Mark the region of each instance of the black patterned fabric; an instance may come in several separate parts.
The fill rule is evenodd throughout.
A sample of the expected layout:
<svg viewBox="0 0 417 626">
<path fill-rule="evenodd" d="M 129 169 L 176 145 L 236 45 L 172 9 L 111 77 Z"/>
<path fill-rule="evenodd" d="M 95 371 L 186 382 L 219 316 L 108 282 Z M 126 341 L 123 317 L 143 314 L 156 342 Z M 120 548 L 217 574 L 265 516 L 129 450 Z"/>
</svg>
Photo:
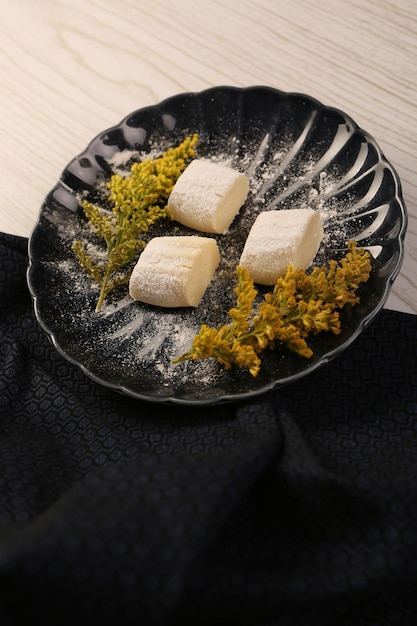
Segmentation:
<svg viewBox="0 0 417 626">
<path fill-rule="evenodd" d="M 404 626 L 417 624 L 417 317 L 385 310 L 342 356 L 306 378 L 301 385 L 290 386 L 250 402 L 198 409 L 152 405 L 121 396 L 96 384 L 59 356 L 35 320 L 26 283 L 27 240 L 2 234 L 0 240 L 0 622 L 1 626 L 89 624 L 113 625 L 298 626 Z"/>
</svg>

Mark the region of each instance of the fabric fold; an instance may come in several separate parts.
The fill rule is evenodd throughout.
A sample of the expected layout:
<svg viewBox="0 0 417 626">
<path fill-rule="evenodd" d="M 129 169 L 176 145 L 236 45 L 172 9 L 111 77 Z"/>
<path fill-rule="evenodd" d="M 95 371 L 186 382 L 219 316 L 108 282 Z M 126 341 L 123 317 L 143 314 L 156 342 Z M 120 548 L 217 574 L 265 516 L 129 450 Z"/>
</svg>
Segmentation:
<svg viewBox="0 0 417 626">
<path fill-rule="evenodd" d="M 384 309 L 342 355 L 294 385 L 290 385 L 251 401 L 196 408 L 147 404 L 118 394 L 95 383 L 58 354 L 36 321 L 26 283 L 27 240 L 0 233 L 0 618 L 5 626 L 24 626 L 38 620 L 47 626 L 79 623 L 214 626 L 373 626 L 414 625 L 417 612 L 417 420 L 417 317 Z"/>
<path fill-rule="evenodd" d="M 146 623 L 166 623 L 180 602 L 190 570 L 196 560 L 209 553 L 225 523 L 232 517 L 239 502 L 253 487 L 258 478 L 279 456 L 280 438 L 273 410 L 254 405 L 238 410 L 236 418 L 223 422 L 219 440 L 210 435 L 205 450 L 160 454 L 145 452 L 134 459 L 107 463 L 89 473 L 48 507 L 46 511 L 29 522 L 13 529 L 2 546 L 1 571 L 3 575 L 6 606 L 19 617 L 22 606 L 20 598 L 25 597 L 25 613 L 30 606 L 31 614 L 40 618 L 46 614 L 58 624 L 73 623 L 75 605 L 82 619 L 98 619 L 107 624 L 115 624 L 120 619 Z M 133 592 L 136 601 L 133 605 L 130 597 Z"/>
</svg>

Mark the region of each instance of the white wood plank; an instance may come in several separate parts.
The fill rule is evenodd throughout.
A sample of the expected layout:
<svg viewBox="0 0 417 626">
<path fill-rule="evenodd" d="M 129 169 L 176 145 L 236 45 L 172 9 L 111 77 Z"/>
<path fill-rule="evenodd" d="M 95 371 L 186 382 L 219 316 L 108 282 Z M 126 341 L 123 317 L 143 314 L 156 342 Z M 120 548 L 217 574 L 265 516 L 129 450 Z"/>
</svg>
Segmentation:
<svg viewBox="0 0 417 626">
<path fill-rule="evenodd" d="M 286 91 L 301 91 L 348 113 L 375 138 L 400 175 L 409 215 L 405 260 L 386 307 L 417 313 L 417 70 L 417 3 L 406 0 L 324 0 L 319 2 L 276 0 L 116 0 L 16 0 L 0 0 L 0 103 L 2 154 L 0 161 L 0 230 L 27 237 L 33 228 L 42 201 L 69 160 L 80 152 L 96 134 L 118 122 L 128 113 L 179 92 L 199 90 L 222 84 L 242 86 L 264 83 Z"/>
</svg>

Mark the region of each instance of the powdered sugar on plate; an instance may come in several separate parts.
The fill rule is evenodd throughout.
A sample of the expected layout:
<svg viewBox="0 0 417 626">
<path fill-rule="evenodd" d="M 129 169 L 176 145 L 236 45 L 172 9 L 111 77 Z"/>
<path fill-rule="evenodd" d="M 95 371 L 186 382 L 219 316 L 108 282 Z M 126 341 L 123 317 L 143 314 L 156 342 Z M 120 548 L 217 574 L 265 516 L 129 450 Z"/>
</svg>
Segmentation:
<svg viewBox="0 0 417 626">
<path fill-rule="evenodd" d="M 158 378 L 162 386 L 168 389 L 196 385 L 209 388 L 226 374 L 214 360 L 173 364 L 172 360 L 189 350 L 195 335 L 203 323 L 212 326 L 229 322 L 227 311 L 236 303 L 233 286 L 236 282 L 235 271 L 248 233 L 257 215 L 261 211 L 280 208 L 280 196 L 276 194 L 279 186 L 285 209 L 289 196 L 286 191 L 288 185 L 282 163 L 287 157 L 285 151 L 271 152 L 270 139 L 266 134 L 256 152 L 251 146 L 242 146 L 237 140 L 238 153 L 244 153 L 243 158 L 237 159 L 236 154 L 226 155 L 216 154 L 212 160 L 246 173 L 250 180 L 250 193 L 247 201 L 225 235 L 214 236 L 220 249 L 221 263 L 198 309 L 165 310 L 132 301 L 126 293 L 108 299 L 100 313 L 94 313 L 94 299 L 98 297 L 98 290 L 84 274 L 74 258 L 70 256 L 59 263 L 57 269 L 64 284 L 71 285 L 64 298 L 71 301 L 75 312 L 74 325 L 83 328 L 84 354 L 104 355 L 134 377 L 144 370 Z M 314 163 L 295 181 L 293 177 L 290 182 L 291 194 L 297 199 L 290 206 L 311 206 L 319 211 L 326 226 L 336 218 L 332 205 L 321 200 L 323 189 L 329 197 L 331 185 L 328 175 L 322 172 L 317 180 L 313 177 Z M 95 237 L 93 229 L 80 215 L 71 217 L 71 228 L 68 228 L 68 216 L 58 212 L 53 215 L 60 236 L 70 245 L 74 239 L 81 238 L 89 255 L 98 260 L 103 260 L 107 254 L 103 243 Z M 162 151 L 155 148 L 150 152 L 142 153 L 125 149 L 107 161 L 112 171 L 128 175 L 132 161 L 159 157 Z M 163 234 L 184 235 L 193 232 L 177 223 L 161 222 L 149 233 L 150 237 Z M 99 196 L 105 191 L 104 182 L 101 178 L 94 190 Z M 341 228 L 338 236 L 344 245 L 344 234 Z M 304 192 L 297 198 L 297 191 Z M 323 247 L 327 245 L 327 233 Z"/>
<path fill-rule="evenodd" d="M 324 228 L 324 237 L 314 263 L 322 264 L 345 253 L 348 239 L 356 239 L 378 256 L 383 249 L 378 232 L 385 227 L 388 203 L 385 199 L 385 175 L 389 168 L 372 142 L 337 112 L 319 123 L 322 110 L 314 104 L 306 108 L 297 101 L 267 125 L 244 125 L 238 116 L 238 133 L 234 117 L 213 116 L 212 106 L 203 109 L 214 127 L 210 131 L 205 117 L 192 127 L 172 124 L 147 131 L 146 117 L 125 121 L 115 129 L 119 149 L 108 145 L 110 135 L 106 132 L 69 165 L 62 179 L 45 203 L 31 242 L 30 286 L 35 298 L 38 317 L 60 352 L 101 383 L 139 398 L 154 400 L 203 403 L 243 396 L 299 376 L 342 346 L 347 338 L 321 338 L 315 349 L 316 357 L 309 363 L 278 348 L 265 355 L 261 372 L 255 381 L 245 369 L 225 370 L 213 360 L 172 364 L 173 359 L 188 351 L 202 323 L 215 327 L 229 322 L 228 311 L 235 303 L 236 269 L 248 232 L 260 211 L 310 207 L 320 213 Z M 106 256 L 105 248 L 77 206 L 86 198 L 108 210 L 106 203 L 106 182 L 113 172 L 127 176 L 132 162 L 157 157 L 196 131 L 199 135 L 199 157 L 226 165 L 246 174 L 250 181 L 249 197 L 225 235 L 214 235 L 220 250 L 221 262 L 199 306 L 194 309 L 163 310 L 131 300 L 125 288 L 110 296 L 99 314 L 94 313 L 99 290 L 79 266 L 70 248 L 75 239 L 81 239 L 90 255 L 98 259 Z M 159 221 L 146 236 L 187 235 L 196 233 L 174 222 Z M 352 333 L 379 303 L 378 294 L 370 290 L 364 308 L 348 332 Z M 143 149 L 119 138 L 124 134 L 147 142 Z M 180 120 L 184 109 L 180 103 L 178 109 Z M 257 105 L 252 112 L 255 119 L 258 114 Z M 99 160 L 100 140 L 104 146 Z"/>
</svg>

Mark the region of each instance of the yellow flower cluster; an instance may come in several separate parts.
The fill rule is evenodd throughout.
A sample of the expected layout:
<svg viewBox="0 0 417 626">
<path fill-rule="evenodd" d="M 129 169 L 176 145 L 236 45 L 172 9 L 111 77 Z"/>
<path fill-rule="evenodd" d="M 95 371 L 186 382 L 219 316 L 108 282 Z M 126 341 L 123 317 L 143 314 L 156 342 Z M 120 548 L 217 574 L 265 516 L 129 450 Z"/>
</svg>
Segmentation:
<svg viewBox="0 0 417 626">
<path fill-rule="evenodd" d="M 106 247 L 106 263 L 99 262 L 90 257 L 80 239 L 74 242 L 72 248 L 81 266 L 100 287 L 100 292 L 96 308 L 98 312 L 110 291 L 129 280 L 129 273 L 123 270 L 146 245 L 141 235 L 148 232 L 150 226 L 161 218 L 169 218 L 169 212 L 166 206 L 167 200 L 176 181 L 188 164 L 189 160 L 195 157 L 195 146 L 198 140 L 197 134 L 188 137 L 176 147 L 171 148 L 154 160 L 148 159 L 133 164 L 128 178 L 115 173 L 107 183 L 108 197 L 112 207 L 111 212 L 105 212 L 99 207 L 87 201 L 82 204 L 85 216 L 93 226 L 98 237 L 104 240 Z"/>
<path fill-rule="evenodd" d="M 266 294 L 256 309 L 255 304 L 257 293 L 252 279 L 247 270 L 241 267 L 237 268 L 238 283 L 235 290 L 237 297 L 237 306 L 229 311 L 231 322 L 218 328 L 211 328 L 203 324 L 195 337 L 191 348 L 187 353 L 175 359 L 174 364 L 182 361 L 214 358 L 228 370 L 234 365 L 248 368 L 251 375 L 257 377 L 261 366 L 260 353 L 266 348 L 272 348 L 278 342 L 283 342 L 293 351 L 305 358 L 310 358 L 313 353 L 306 341 L 307 335 L 329 330 L 335 334 L 340 333 L 340 320 L 339 311 L 347 304 L 354 305 L 359 301 L 357 291 L 360 284 L 368 280 L 371 270 L 370 254 L 358 247 L 355 242 L 349 241 L 347 254 L 338 262 L 331 260 L 328 267 L 315 267 L 309 275 L 303 270 L 297 270 L 289 266 L 285 276 L 278 279 L 272 292 Z"/>
</svg>

